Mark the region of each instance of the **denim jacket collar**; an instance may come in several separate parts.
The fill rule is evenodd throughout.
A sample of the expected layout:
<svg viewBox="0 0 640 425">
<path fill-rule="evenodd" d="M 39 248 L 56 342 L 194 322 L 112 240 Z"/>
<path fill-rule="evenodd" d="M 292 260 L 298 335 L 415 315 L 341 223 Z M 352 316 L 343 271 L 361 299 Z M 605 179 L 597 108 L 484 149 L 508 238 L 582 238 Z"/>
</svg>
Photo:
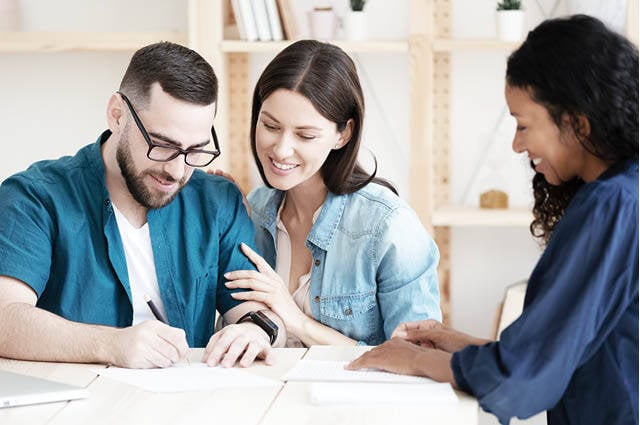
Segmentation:
<svg viewBox="0 0 640 425">
<path fill-rule="evenodd" d="M 269 233 L 273 236 L 275 241 L 277 215 L 279 207 L 284 197 L 284 191 L 275 190 L 274 195 L 270 198 L 268 203 L 264 207 L 262 211 L 253 211 L 260 213 L 259 217 L 261 226 L 269 231 Z"/>
<path fill-rule="evenodd" d="M 326 251 L 330 245 L 343 214 L 348 196 L 337 195 L 329 191 L 324 203 L 321 211 L 307 238 L 307 241 Z"/>
<path fill-rule="evenodd" d="M 347 196 L 337 195 L 331 192 L 328 192 L 320 213 L 307 238 L 308 242 L 326 251 L 331 244 L 333 237 L 342 217 L 347 201 Z M 268 230 L 271 235 L 275 238 L 277 213 L 284 196 L 284 192 L 277 190 L 265 206 L 260 218 L 262 227 Z"/>
</svg>

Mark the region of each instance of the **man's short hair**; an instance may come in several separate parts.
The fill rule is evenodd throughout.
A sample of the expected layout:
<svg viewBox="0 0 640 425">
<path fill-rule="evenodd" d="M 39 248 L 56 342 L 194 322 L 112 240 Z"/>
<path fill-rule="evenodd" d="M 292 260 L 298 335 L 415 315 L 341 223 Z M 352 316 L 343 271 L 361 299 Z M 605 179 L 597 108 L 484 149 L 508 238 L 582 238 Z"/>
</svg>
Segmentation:
<svg viewBox="0 0 640 425">
<path fill-rule="evenodd" d="M 200 105 L 209 105 L 217 100 L 218 86 L 217 78 L 210 64 L 198 53 L 182 45 L 164 41 L 146 46 L 136 51 L 131 60 L 120 85 L 120 90 L 127 95 L 138 108 L 143 109 L 149 106 L 150 90 L 152 84 L 158 82 L 166 93 L 177 99 Z"/>
</svg>

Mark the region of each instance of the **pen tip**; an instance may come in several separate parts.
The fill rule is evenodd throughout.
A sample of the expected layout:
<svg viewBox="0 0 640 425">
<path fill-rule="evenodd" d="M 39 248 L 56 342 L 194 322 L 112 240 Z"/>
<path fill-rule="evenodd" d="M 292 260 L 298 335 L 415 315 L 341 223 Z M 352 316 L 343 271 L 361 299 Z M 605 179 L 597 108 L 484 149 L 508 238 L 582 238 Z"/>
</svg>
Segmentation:
<svg viewBox="0 0 640 425">
<path fill-rule="evenodd" d="M 145 302 L 148 302 L 152 299 L 146 294 L 144 294 L 143 297 Z"/>
</svg>

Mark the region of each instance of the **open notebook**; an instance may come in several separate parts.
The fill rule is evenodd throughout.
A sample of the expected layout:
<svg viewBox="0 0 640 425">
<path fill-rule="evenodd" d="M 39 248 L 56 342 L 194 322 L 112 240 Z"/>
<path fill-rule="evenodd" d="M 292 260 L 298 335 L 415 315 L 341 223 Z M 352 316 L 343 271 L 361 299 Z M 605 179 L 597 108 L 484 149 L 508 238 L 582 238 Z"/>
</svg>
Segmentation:
<svg viewBox="0 0 640 425">
<path fill-rule="evenodd" d="M 42 403 L 71 400 L 88 397 L 88 391 L 84 388 L 74 386 L 44 379 L 0 370 L 0 408 Z"/>
</svg>

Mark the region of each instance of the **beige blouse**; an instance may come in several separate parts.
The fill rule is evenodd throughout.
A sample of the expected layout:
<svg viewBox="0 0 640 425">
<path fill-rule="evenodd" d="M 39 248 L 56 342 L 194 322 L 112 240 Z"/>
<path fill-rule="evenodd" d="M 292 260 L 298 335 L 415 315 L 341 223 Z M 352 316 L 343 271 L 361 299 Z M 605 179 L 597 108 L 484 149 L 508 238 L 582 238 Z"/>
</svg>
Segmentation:
<svg viewBox="0 0 640 425">
<path fill-rule="evenodd" d="M 276 232 L 276 266 L 275 271 L 281 278 L 288 291 L 291 286 L 290 281 L 291 255 L 292 251 L 291 242 L 288 232 L 280 218 L 282 209 L 285 203 L 284 198 L 277 213 Z M 294 301 L 303 313 L 312 318 L 310 299 L 310 287 L 311 267 L 309 272 L 301 276 L 298 280 L 297 287 L 291 295 Z M 286 347 L 305 347 L 301 340 L 292 335 L 287 335 Z M 321 210 L 321 205 L 315 212 L 312 219 L 314 224 Z"/>
</svg>

